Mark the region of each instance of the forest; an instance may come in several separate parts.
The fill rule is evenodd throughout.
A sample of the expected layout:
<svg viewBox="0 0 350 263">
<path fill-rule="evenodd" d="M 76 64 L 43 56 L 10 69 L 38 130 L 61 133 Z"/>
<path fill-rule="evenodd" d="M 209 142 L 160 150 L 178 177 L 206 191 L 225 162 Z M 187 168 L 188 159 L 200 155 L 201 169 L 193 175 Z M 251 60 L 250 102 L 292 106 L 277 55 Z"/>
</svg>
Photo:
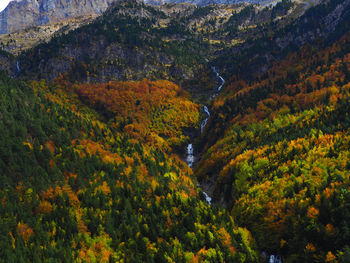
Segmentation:
<svg viewBox="0 0 350 263">
<path fill-rule="evenodd" d="M 185 4 L 156 7 L 132 0 L 118 2 L 90 23 L 24 51 L 17 57 L 0 50 L 0 68 L 12 63 L 13 67 L 0 72 L 0 262 L 232 262 L 270 262 L 273 254 L 286 263 L 303 262 L 345 263 L 350 261 L 350 5 L 348 0 L 325 1 L 296 17 L 300 2 L 284 0 L 274 5 L 261 7 L 247 4 L 197 7 Z M 186 161 L 189 146 L 194 147 L 192 169 Z"/>
<path fill-rule="evenodd" d="M 197 124 L 198 107 L 183 96 L 180 88 L 167 81 L 131 83 L 111 83 L 99 87 L 84 85 L 72 86 L 62 79 L 47 85 L 45 81 L 35 81 L 30 84 L 11 79 L 2 72 L 0 78 L 1 102 L 1 168 L 0 213 L 1 223 L 0 262 L 83 262 L 204 262 L 238 262 L 257 262 L 257 254 L 254 248 L 255 244 L 248 230 L 237 226 L 227 211 L 207 204 L 192 172 L 182 160 L 168 149 L 178 140 L 182 140 L 181 128 Z M 110 90 L 107 97 L 97 93 L 93 97 L 89 92 L 93 89 Z M 106 106 L 113 115 L 107 118 L 99 112 Z M 171 116 L 179 110 L 183 112 L 178 122 L 174 122 Z M 108 98 L 113 101 L 124 100 L 125 104 L 109 104 Z M 155 94 L 147 98 L 142 87 Z M 80 96 L 89 102 L 90 108 L 80 101 Z M 119 85 L 123 85 L 123 91 L 117 92 Z M 126 95 L 135 100 L 125 101 Z M 152 103 L 161 98 L 157 105 Z M 137 102 L 142 96 L 145 100 Z M 157 121 L 159 125 L 151 125 Z"/>
<path fill-rule="evenodd" d="M 288 262 L 348 262 L 350 251 L 348 244 L 350 240 L 349 229 L 349 186 L 350 153 L 349 149 L 350 101 L 350 35 L 347 33 L 325 49 L 309 45 L 302 46 L 298 51 L 289 53 L 285 59 L 277 63 L 255 81 L 248 83 L 236 76 L 232 77 L 232 81 L 213 103 L 214 115 L 207 135 L 208 139 L 204 156 L 196 168 L 195 173 L 203 182 L 215 177 L 214 198 L 218 201 L 224 199 L 226 206 L 239 224 L 250 229 L 260 249 L 282 254 Z"/>
</svg>

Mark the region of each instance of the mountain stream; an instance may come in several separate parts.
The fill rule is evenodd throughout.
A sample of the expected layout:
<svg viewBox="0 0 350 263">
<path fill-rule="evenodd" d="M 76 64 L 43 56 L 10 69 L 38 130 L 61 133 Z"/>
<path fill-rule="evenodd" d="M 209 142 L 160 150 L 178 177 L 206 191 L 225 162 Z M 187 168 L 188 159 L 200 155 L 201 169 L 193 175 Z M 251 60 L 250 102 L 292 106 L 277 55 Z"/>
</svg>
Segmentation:
<svg viewBox="0 0 350 263">
<path fill-rule="evenodd" d="M 193 144 L 191 143 L 187 145 L 186 152 L 187 154 L 186 161 L 189 167 L 192 168 L 195 160 L 194 149 Z M 220 80 L 221 82 L 216 91 L 209 99 L 210 100 L 211 100 L 216 97 L 222 88 L 225 82 L 223 78 L 216 69 L 217 68 L 213 67 L 211 68 L 216 75 Z M 211 115 L 208 106 L 204 105 L 203 108 L 205 114 L 207 115 L 205 119 L 202 121 L 201 126 L 201 132 L 202 134 L 204 130 Z M 211 198 L 207 193 L 203 191 L 204 194 L 207 202 L 209 203 L 207 204 L 211 204 Z"/>
<path fill-rule="evenodd" d="M 186 161 L 189 167 L 192 168 L 195 161 L 194 148 L 192 143 L 191 143 L 187 145 L 186 153 L 187 153 Z M 220 80 L 220 82 L 221 82 L 216 91 L 209 99 L 210 102 L 213 99 L 218 95 L 222 88 L 225 82 L 224 78 L 221 76 L 215 67 L 211 67 L 212 70 Z M 276 255 L 265 253 L 267 252 L 262 252 L 262 254 L 264 254 L 266 258 L 268 263 L 282 263 L 282 260 L 280 255 Z M 211 115 L 208 106 L 204 105 L 203 108 L 205 114 L 207 115 L 205 119 L 202 121 L 201 126 L 201 132 L 202 134 L 204 130 Z M 203 193 L 205 197 L 208 204 L 211 204 L 212 199 L 207 193 L 203 191 Z"/>
<path fill-rule="evenodd" d="M 20 68 L 20 64 L 18 60 L 16 62 L 16 70 L 14 74 L 13 73 L 12 78 L 15 78 L 17 76 L 21 69 Z"/>
</svg>

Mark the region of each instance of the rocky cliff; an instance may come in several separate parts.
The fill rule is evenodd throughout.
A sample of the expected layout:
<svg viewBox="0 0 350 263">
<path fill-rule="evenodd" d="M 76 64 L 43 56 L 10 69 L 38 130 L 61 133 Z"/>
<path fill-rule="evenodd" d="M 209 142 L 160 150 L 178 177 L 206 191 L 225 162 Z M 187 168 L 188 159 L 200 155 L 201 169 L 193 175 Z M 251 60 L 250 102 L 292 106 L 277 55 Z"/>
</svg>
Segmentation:
<svg viewBox="0 0 350 263">
<path fill-rule="evenodd" d="M 39 26 L 66 21 L 69 19 L 90 16 L 96 16 L 104 12 L 109 7 L 111 3 L 118 0 L 13 0 L 4 11 L 0 12 L 0 34 L 7 34 L 11 33 L 34 26 Z M 234 4 L 246 2 L 253 4 L 267 5 L 274 4 L 282 0 L 142 0 L 147 4 L 156 5 L 160 5 L 168 3 L 182 3 L 186 2 L 194 4 L 198 6 L 204 6 L 214 4 Z M 313 0 L 309 1 L 301 0 L 291 0 L 294 2 L 306 2 L 308 7 L 312 3 L 320 1 L 321 0 Z"/>
<path fill-rule="evenodd" d="M 200 6 L 204 6 L 214 4 L 233 4 L 244 3 L 244 2 L 252 4 L 257 4 L 266 5 L 273 4 L 282 0 L 144 0 L 145 3 L 155 5 L 160 5 L 168 3 L 182 3 L 186 2 L 194 4 Z"/>
<path fill-rule="evenodd" d="M 59 22 L 66 19 L 79 17 L 89 15 L 98 15 L 105 11 L 111 3 L 116 0 L 15 0 L 10 2 L 6 9 L 0 13 L 0 34 L 10 33 L 27 28 L 32 26 L 45 25 L 45 24 Z"/>
</svg>

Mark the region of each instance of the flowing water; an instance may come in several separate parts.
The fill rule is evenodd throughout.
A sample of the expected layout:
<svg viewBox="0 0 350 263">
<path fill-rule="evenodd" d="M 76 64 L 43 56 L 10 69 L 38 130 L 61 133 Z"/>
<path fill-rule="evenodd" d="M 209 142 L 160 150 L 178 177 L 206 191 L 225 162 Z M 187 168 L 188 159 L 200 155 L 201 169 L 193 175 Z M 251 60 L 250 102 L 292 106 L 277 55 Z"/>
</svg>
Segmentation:
<svg viewBox="0 0 350 263">
<path fill-rule="evenodd" d="M 201 124 L 201 133 L 202 133 L 205 127 L 210 116 L 210 112 L 207 106 L 205 105 L 203 106 L 204 112 L 205 112 L 207 116 L 203 121 Z"/>
<path fill-rule="evenodd" d="M 187 147 L 187 156 L 186 161 L 188 165 L 188 166 L 192 168 L 195 158 L 193 145 L 191 142 Z M 221 82 L 216 91 L 209 99 L 210 100 L 214 99 L 219 93 L 221 90 L 225 82 L 224 78 L 221 76 L 215 67 L 212 67 L 213 72 L 216 74 L 217 78 L 219 78 Z M 209 109 L 205 104 L 203 107 L 204 113 L 208 116 L 202 121 L 201 126 L 201 132 L 202 134 L 204 130 L 211 115 Z M 269 263 L 282 263 L 282 259 L 280 255 L 276 255 L 270 254 L 271 255 L 266 254 L 268 262 Z M 207 193 L 203 191 L 203 193 L 205 197 L 208 204 L 211 204 L 212 199 Z"/>
<path fill-rule="evenodd" d="M 218 78 L 220 79 L 221 83 L 218 87 L 217 90 L 209 99 L 210 100 L 214 99 L 219 93 L 221 90 L 225 82 L 224 78 L 222 77 L 216 69 L 217 68 L 213 67 L 211 68 Z"/>
<path fill-rule="evenodd" d="M 192 168 L 194 161 L 194 153 L 193 146 L 192 144 L 188 144 L 187 149 L 187 156 L 186 161 L 189 167 Z"/>
<path fill-rule="evenodd" d="M 217 71 L 215 67 L 212 67 L 213 72 L 215 73 L 217 77 L 221 80 L 221 83 L 217 89 L 217 93 L 215 94 L 218 94 L 221 90 L 225 82 L 225 81 L 222 76 L 221 77 L 218 71 Z"/>
<path fill-rule="evenodd" d="M 205 192 L 203 190 L 203 193 L 205 197 L 208 204 L 212 204 L 211 203 L 212 198 Z"/>
<path fill-rule="evenodd" d="M 193 144 L 191 143 L 187 145 L 187 150 L 186 148 L 187 156 L 186 161 L 188 165 L 191 169 L 195 160 L 195 158 Z M 222 76 L 221 77 L 219 73 L 214 66 L 212 69 L 213 71 L 220 80 L 221 82 L 216 91 L 209 99 L 210 100 L 211 100 L 216 97 L 222 88 L 225 82 L 225 81 Z M 209 119 L 211 115 L 209 109 L 205 104 L 203 107 L 203 109 L 205 114 L 207 115 L 205 119 L 202 121 L 201 126 L 201 133 L 203 133 L 204 129 L 206 126 Z M 207 204 L 211 204 L 211 198 L 207 193 L 203 191 L 204 194 L 207 202 L 209 203 Z"/>
<path fill-rule="evenodd" d="M 18 60 L 16 62 L 16 70 L 14 74 L 11 76 L 14 78 L 17 76 L 21 69 L 20 68 L 20 64 Z"/>
<path fill-rule="evenodd" d="M 282 263 L 282 261 L 281 256 L 277 255 L 270 255 L 269 262 L 270 263 Z"/>
</svg>

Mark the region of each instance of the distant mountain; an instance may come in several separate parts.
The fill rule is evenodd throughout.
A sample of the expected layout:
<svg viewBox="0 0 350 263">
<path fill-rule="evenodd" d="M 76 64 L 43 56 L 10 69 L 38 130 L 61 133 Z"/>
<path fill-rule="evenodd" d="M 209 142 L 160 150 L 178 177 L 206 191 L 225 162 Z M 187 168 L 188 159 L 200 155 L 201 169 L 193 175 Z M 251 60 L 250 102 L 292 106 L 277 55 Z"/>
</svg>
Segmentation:
<svg viewBox="0 0 350 263">
<path fill-rule="evenodd" d="M 233 4 L 244 3 L 259 4 L 263 5 L 276 3 L 282 1 L 280 0 L 144 0 L 144 2 L 148 4 L 159 5 L 169 3 L 182 3 L 186 2 L 201 6 L 203 6 L 213 4 Z"/>
<path fill-rule="evenodd" d="M 223 46 L 230 47 L 253 37 L 262 36 L 264 32 L 263 27 L 267 30 L 273 30 L 270 25 L 278 24 L 282 25 L 291 19 L 298 16 L 298 10 L 304 8 L 300 5 L 278 4 L 272 8 L 263 8 L 247 4 L 231 5 L 217 5 L 201 7 L 190 4 L 169 4 L 158 7 L 147 5 L 142 2 L 125 0 L 116 2 L 101 16 L 86 25 L 66 34 L 56 34 L 49 42 L 43 42 L 32 49 L 24 52 L 18 59 L 21 66 L 21 77 L 55 79 L 61 74 L 67 74 L 71 81 L 103 82 L 113 80 L 140 80 L 146 77 L 153 79 L 164 78 L 180 82 L 191 79 L 194 75 L 200 64 L 206 64 L 204 58 L 211 59 L 211 54 L 217 56 L 216 50 L 221 53 Z"/>
<path fill-rule="evenodd" d="M 116 0 L 99 16 L 100 8 L 110 3 L 94 0 L 26 1 L 12 3 L 2 21 L 9 32 L 9 21 L 15 21 L 21 30 L 0 35 L 0 165 L 0 262 L 7 262 L 249 262 L 339 262 L 350 263 L 350 0 L 304 0 L 254 1 L 254 3 L 216 4 L 210 0 L 162 4 L 164 0 Z M 11 15 L 11 9 L 18 18 Z"/>
<path fill-rule="evenodd" d="M 0 34 L 11 33 L 28 27 L 58 22 L 67 19 L 90 15 L 94 15 L 95 16 L 103 13 L 114 0 L 86 0 L 82 1 L 78 0 L 16 0 L 11 2 L 10 2 L 6 9 L 0 13 Z"/>
<path fill-rule="evenodd" d="M 225 204 L 238 224 L 243 225 L 252 232 L 260 251 L 271 251 L 282 256 L 283 262 L 349 262 L 349 214 L 350 195 L 345 189 L 349 189 L 349 173 L 350 165 L 349 145 L 344 145 L 349 141 L 350 63 L 350 0 L 330 0 L 310 9 L 292 23 L 280 30 L 272 30 L 263 37 L 253 39 L 222 53 L 213 63 L 226 81 L 222 90 L 209 107 L 211 114 L 202 141 L 206 144 L 200 162 L 196 165 L 195 175 L 203 180 L 209 194 L 213 193 L 213 201 Z"/>
<path fill-rule="evenodd" d="M 263 36 L 265 31 L 273 31 L 299 16 L 302 5 L 288 4 L 278 4 L 274 7 L 264 8 L 247 4 L 231 5 L 215 5 L 202 7 L 191 4 L 169 4 L 158 7 L 147 5 L 142 2 L 128 0 L 113 3 L 104 14 L 93 21 L 68 33 L 57 34 L 49 41 L 43 41 L 31 50 L 24 51 L 18 59 L 21 66 L 20 77 L 54 79 L 61 74 L 68 74 L 70 80 L 94 82 L 103 82 L 113 80 L 139 80 L 145 77 L 153 79 L 164 78 L 179 81 L 187 80 L 192 78 L 199 64 L 205 63 L 204 58 L 212 59 L 211 54 L 216 57 L 226 50 L 253 37 Z M 4 50 L 16 54 L 11 47 L 12 43 L 28 43 L 27 39 L 16 35 L 11 33 L 11 40 L 2 38 Z"/>
<path fill-rule="evenodd" d="M 65 21 L 74 18 L 101 15 L 115 0 L 85 0 L 81 1 L 77 0 L 12 0 L 5 10 L 0 13 L 0 34 L 6 34 L 11 33 L 34 26 L 40 26 Z M 204 6 L 214 4 L 231 4 L 246 3 L 266 5 L 274 4 L 282 0 L 144 0 L 145 4 L 160 5 L 168 3 L 182 3 L 186 2 L 200 6 Z M 303 0 L 292 0 L 296 2 L 303 2 Z M 316 2 L 319 0 L 311 1 L 312 2 Z M 310 5 L 309 0 L 307 5 Z"/>
<path fill-rule="evenodd" d="M 252 78 L 252 74 L 256 76 L 265 72 L 269 65 L 279 60 L 289 52 L 297 50 L 301 46 L 307 43 L 317 42 L 318 39 L 328 39 L 327 41 L 319 40 L 322 42 L 332 41 L 348 31 L 350 27 L 349 23 L 350 13 L 350 0 L 332 0 L 330 1 L 322 1 L 322 3 L 312 8 L 306 10 L 304 15 L 283 27 L 279 29 L 273 27 L 269 33 L 265 32 L 263 37 L 258 40 L 254 37 L 241 45 L 234 46 L 221 52 L 214 62 L 219 67 L 232 74 L 238 74 L 243 78 L 248 80 Z M 308 8 L 308 2 L 304 1 L 304 8 Z M 318 4 L 315 0 L 313 4 Z"/>
<path fill-rule="evenodd" d="M 22 53 L 19 59 L 22 76 L 34 76 L 51 80 L 62 74 L 67 74 L 71 80 L 102 82 L 113 80 L 139 80 L 144 78 L 163 79 L 176 76 L 180 79 L 189 79 L 193 74 L 192 65 L 203 63 L 204 60 L 197 50 L 207 50 L 201 44 L 185 26 L 176 20 L 172 20 L 163 12 L 156 8 L 134 0 L 126 0 L 115 3 L 101 16 L 91 23 L 68 33 L 55 36 L 49 42 L 40 44 L 32 49 Z"/>
</svg>

